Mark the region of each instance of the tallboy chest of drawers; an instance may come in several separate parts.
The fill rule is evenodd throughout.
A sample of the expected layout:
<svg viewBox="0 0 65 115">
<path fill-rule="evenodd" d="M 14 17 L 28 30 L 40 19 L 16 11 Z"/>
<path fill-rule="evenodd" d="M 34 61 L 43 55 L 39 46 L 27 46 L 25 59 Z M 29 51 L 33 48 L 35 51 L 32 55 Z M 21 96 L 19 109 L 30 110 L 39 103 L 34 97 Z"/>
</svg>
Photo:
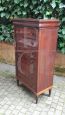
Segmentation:
<svg viewBox="0 0 65 115">
<path fill-rule="evenodd" d="M 51 93 L 51 91 L 53 83 L 53 77 L 54 63 L 56 51 L 57 39 L 59 23 L 59 21 L 54 19 L 55 20 L 47 20 L 39 19 L 41 20 L 33 19 L 15 19 L 13 20 L 14 30 L 14 34 L 16 45 L 15 50 L 16 68 L 16 75 L 17 83 L 19 86 L 19 81 L 32 91 L 36 96 L 36 104 L 38 99 L 37 97 L 41 94 L 48 90 L 49 92 L 49 96 Z"/>
</svg>

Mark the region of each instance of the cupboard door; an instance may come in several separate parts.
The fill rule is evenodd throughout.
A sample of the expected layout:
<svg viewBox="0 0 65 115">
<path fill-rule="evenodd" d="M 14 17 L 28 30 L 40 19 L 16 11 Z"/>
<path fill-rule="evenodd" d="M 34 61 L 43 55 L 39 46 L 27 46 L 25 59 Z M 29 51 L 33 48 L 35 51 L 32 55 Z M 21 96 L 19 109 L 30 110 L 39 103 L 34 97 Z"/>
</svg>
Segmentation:
<svg viewBox="0 0 65 115">
<path fill-rule="evenodd" d="M 24 82 L 30 86 L 31 87 L 36 88 L 37 72 L 37 52 L 16 52 L 16 58 L 17 72 L 17 80 L 19 77 L 22 81 L 23 82 Z"/>
</svg>

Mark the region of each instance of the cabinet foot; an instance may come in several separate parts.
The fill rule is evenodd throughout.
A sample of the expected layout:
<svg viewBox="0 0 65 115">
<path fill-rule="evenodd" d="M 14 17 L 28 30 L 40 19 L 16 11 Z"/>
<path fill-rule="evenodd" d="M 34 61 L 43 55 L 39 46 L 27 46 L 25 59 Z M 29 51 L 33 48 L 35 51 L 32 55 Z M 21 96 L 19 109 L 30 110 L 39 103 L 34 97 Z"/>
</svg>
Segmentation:
<svg viewBox="0 0 65 115">
<path fill-rule="evenodd" d="M 36 96 L 36 105 L 38 102 L 38 96 Z"/>
<path fill-rule="evenodd" d="M 49 98 L 51 94 L 51 89 L 49 89 Z"/>
<path fill-rule="evenodd" d="M 19 86 L 19 80 L 17 80 L 17 86 Z"/>
</svg>

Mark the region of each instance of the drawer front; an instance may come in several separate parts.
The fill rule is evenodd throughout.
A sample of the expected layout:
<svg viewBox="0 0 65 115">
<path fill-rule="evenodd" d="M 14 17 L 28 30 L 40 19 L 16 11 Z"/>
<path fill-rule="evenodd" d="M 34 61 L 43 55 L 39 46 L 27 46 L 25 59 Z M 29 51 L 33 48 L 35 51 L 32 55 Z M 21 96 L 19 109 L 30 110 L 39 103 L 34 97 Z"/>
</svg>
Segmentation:
<svg viewBox="0 0 65 115">
<path fill-rule="evenodd" d="M 16 48 L 17 50 L 28 49 L 36 49 L 38 46 L 38 29 L 34 28 L 27 27 L 23 27 L 21 28 L 16 28 L 16 33 L 15 31 L 16 35 L 15 37 L 16 39 Z"/>
<path fill-rule="evenodd" d="M 16 69 L 17 72 L 17 76 L 21 78 L 19 79 L 23 80 L 21 81 L 24 82 L 29 85 L 31 86 L 29 87 L 35 88 L 36 87 L 37 75 L 37 53 L 36 52 L 32 53 L 28 53 L 20 52 L 22 53 L 16 52 L 16 64 L 17 68 L 16 66 L 17 71 Z"/>
</svg>

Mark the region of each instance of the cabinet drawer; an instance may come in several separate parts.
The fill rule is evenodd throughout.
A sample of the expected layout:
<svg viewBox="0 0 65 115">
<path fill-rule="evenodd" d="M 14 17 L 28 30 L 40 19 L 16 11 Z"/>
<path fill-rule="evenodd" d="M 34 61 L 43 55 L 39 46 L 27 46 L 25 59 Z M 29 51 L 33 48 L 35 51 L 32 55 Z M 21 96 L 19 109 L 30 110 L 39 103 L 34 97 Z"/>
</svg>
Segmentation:
<svg viewBox="0 0 65 115">
<path fill-rule="evenodd" d="M 24 41 L 24 39 L 18 42 L 16 46 L 17 51 L 18 50 L 29 49 L 37 49 L 38 47 L 38 42 L 35 40 L 26 38 Z"/>
<path fill-rule="evenodd" d="M 30 49 L 34 49 L 38 47 L 38 29 L 34 28 L 35 29 L 28 27 L 24 27 L 26 28 L 22 28 L 16 29 L 16 49 L 20 50 L 28 48 L 28 49 L 32 48 Z"/>
</svg>

